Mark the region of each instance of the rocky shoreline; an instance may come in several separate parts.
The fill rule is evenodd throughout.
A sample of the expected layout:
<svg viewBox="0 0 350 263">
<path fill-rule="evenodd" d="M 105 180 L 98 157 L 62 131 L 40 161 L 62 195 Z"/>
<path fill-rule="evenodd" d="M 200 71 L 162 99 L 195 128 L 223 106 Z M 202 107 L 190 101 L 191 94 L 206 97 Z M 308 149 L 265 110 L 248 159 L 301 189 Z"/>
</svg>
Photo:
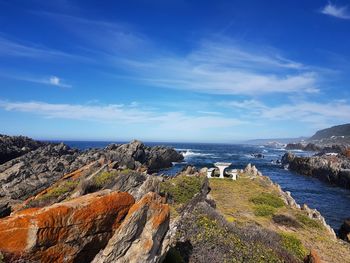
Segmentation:
<svg viewBox="0 0 350 263">
<path fill-rule="evenodd" d="M 335 155 L 328 155 L 326 154 L 309 157 L 300 157 L 290 152 L 285 153 L 281 160 L 282 165 L 286 168 L 304 175 L 308 176 L 312 176 L 317 178 L 322 181 L 348 189 L 350 189 L 350 159 L 346 156 L 341 154 Z"/>
<path fill-rule="evenodd" d="M 237 182 L 227 179 L 208 179 L 206 168 L 198 170 L 190 165 L 173 177 L 159 176 L 152 173 L 183 160 L 183 156 L 171 148 L 159 146 L 149 148 L 139 141 L 133 141 L 127 144 L 112 144 L 102 149 L 92 149 L 85 151 L 70 148 L 66 145 L 45 143 L 38 148 L 10 160 L 0 166 L 0 261 L 9 262 L 92 262 L 96 263 L 125 262 L 166 262 L 221 262 L 234 259 L 238 262 L 258 262 L 262 260 L 272 262 L 319 262 L 320 255 L 330 262 L 331 252 L 320 250 L 319 246 L 323 246 L 322 242 L 315 245 L 304 237 L 311 235 L 310 240 L 325 235 L 333 248 L 346 255 L 348 247 L 336 239 L 334 233 L 319 212 L 306 206 L 300 207 L 291 196 L 258 171 L 255 166 L 249 164 L 240 174 Z M 262 200 L 279 206 L 256 205 L 246 194 L 241 195 L 249 207 L 233 217 L 226 217 L 221 205 L 222 201 L 217 195 L 224 191 L 228 193 L 222 197 L 234 200 L 239 197 L 232 194 L 231 187 L 241 187 L 236 189 L 238 194 L 248 192 L 254 197 L 266 196 L 267 200 Z M 255 215 L 257 207 L 273 213 L 270 215 Z M 217 183 L 223 183 L 222 188 L 211 191 Z M 298 249 L 290 248 L 286 242 L 294 242 Z M 298 236 L 293 235 L 297 229 L 305 234 Z M 239 208 L 239 203 L 233 203 L 233 209 Z M 257 192 L 250 191 L 255 187 Z M 288 222 L 295 222 L 291 226 Z M 337 258 L 334 262 L 340 262 Z"/>
</svg>

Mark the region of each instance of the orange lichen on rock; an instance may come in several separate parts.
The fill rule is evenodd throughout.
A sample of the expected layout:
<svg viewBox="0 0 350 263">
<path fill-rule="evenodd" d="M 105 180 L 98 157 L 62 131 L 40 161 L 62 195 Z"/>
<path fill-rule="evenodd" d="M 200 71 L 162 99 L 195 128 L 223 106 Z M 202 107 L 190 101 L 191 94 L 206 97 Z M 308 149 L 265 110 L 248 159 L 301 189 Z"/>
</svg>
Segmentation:
<svg viewBox="0 0 350 263">
<path fill-rule="evenodd" d="M 312 249 L 310 252 L 310 254 L 305 257 L 304 262 L 305 263 L 321 263 L 321 260 L 319 256 L 316 251 Z"/>
<path fill-rule="evenodd" d="M 140 200 L 131 207 L 127 216 L 119 228 L 114 234 L 103 251 L 96 256 L 93 263 L 114 262 L 127 262 L 131 263 L 148 262 L 152 259 L 156 259 L 161 256 L 158 254 L 161 243 L 169 227 L 170 213 L 169 206 L 165 203 L 165 199 L 153 192 L 149 192 Z"/>
<path fill-rule="evenodd" d="M 63 182 L 69 180 L 75 181 L 77 182 L 79 178 L 85 174 L 87 174 L 91 173 L 91 170 L 97 167 L 100 167 L 105 164 L 106 160 L 103 158 L 100 159 L 92 162 L 70 173 L 66 174 L 59 180 L 53 184 L 49 187 L 43 190 L 37 194 L 25 200 L 24 202 L 13 207 L 14 211 L 17 211 L 24 208 L 24 207 L 30 203 L 30 201 L 37 199 L 47 194 L 53 189 L 60 185 Z"/>
<path fill-rule="evenodd" d="M 170 214 L 170 209 L 168 204 L 156 204 L 155 206 L 154 204 L 152 209 L 157 210 L 157 215 L 153 217 L 152 221 L 153 225 L 153 228 L 157 228 L 167 220 Z"/>
<path fill-rule="evenodd" d="M 75 199 L 40 209 L 27 209 L 0 220 L 0 251 L 14 255 L 24 255 L 33 259 L 41 259 L 41 262 L 50 262 L 50 259 L 55 259 L 55 262 L 72 262 L 76 256 L 98 236 L 102 244 L 106 244 L 113 233 L 113 228 L 115 225 L 119 226 L 129 209 L 134 203 L 134 199 L 129 193 L 113 192 L 109 190 L 99 192 L 79 197 Z"/>
</svg>

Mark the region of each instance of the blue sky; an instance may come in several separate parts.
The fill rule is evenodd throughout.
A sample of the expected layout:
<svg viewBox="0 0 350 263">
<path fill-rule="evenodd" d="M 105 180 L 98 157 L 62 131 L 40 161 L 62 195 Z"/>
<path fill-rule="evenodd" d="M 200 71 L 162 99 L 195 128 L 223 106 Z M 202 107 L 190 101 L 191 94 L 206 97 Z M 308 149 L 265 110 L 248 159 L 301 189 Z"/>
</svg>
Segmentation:
<svg viewBox="0 0 350 263">
<path fill-rule="evenodd" d="M 0 133 L 15 135 L 21 134 L 40 139 L 110 140 L 127 140 L 135 138 L 147 141 L 228 142 L 257 138 L 292 137 L 312 135 L 315 130 L 350 121 L 350 1 L 252 1 L 200 1 L 172 0 L 86 1 L 0 0 Z"/>
</svg>

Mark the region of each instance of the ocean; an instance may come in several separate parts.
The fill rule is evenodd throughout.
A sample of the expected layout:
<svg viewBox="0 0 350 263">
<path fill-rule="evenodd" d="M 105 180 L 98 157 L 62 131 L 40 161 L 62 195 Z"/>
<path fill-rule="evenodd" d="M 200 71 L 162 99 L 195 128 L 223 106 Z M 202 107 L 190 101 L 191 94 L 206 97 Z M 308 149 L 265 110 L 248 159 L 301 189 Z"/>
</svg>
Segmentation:
<svg viewBox="0 0 350 263">
<path fill-rule="evenodd" d="M 160 145 L 164 145 L 172 147 L 182 152 L 185 158 L 183 163 L 175 163 L 173 167 L 169 169 L 161 171 L 161 173 L 173 175 L 187 165 L 193 165 L 198 168 L 205 167 L 213 167 L 213 163 L 218 162 L 232 162 L 231 168 L 243 169 L 249 163 L 253 164 L 265 175 L 270 177 L 274 182 L 279 184 L 283 190 L 290 191 L 295 200 L 301 205 L 305 203 L 311 208 L 316 208 L 325 218 L 328 224 L 332 226 L 335 230 L 338 230 L 343 221 L 350 216 L 350 190 L 343 189 L 338 187 L 329 185 L 314 178 L 304 176 L 284 169 L 275 162 L 280 159 L 287 150 L 280 148 L 273 148 L 261 146 L 238 144 L 212 144 L 190 143 L 153 143 L 144 143 L 149 146 Z M 107 146 L 110 142 L 72 141 L 65 141 L 67 145 L 80 149 L 99 148 Z M 301 156 L 308 156 L 314 153 L 296 150 L 294 153 Z M 251 154 L 261 153 L 265 158 L 256 158 Z"/>
</svg>

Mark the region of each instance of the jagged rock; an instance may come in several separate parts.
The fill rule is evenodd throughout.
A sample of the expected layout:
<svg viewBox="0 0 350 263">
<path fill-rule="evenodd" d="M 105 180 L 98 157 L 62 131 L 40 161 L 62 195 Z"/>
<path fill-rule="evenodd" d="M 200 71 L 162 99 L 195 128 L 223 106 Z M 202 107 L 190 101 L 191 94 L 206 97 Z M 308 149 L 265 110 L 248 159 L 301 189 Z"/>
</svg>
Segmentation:
<svg viewBox="0 0 350 263">
<path fill-rule="evenodd" d="M 124 166 L 130 169 L 137 169 L 143 166 L 147 167 L 149 171 L 157 171 L 160 169 L 167 168 L 171 167 L 173 162 L 183 161 L 183 156 L 172 148 L 161 146 L 150 147 L 146 147 L 142 142 L 135 140 L 127 144 L 119 145 L 114 144 L 105 148 L 104 153 L 107 159 L 116 162 L 120 166 Z"/>
<path fill-rule="evenodd" d="M 309 255 L 307 255 L 304 259 L 304 263 L 321 263 L 321 260 L 319 256 L 315 250 L 311 250 Z"/>
<path fill-rule="evenodd" d="M 338 232 L 339 236 L 339 238 L 340 238 L 348 242 L 350 242 L 350 218 L 349 218 L 345 220 L 341 226 Z"/>
<path fill-rule="evenodd" d="M 35 194 L 46 188 L 63 176 L 64 174 L 72 171 L 75 167 L 74 162 L 80 162 L 76 159 L 78 156 L 78 151 L 74 150 L 63 144 L 55 145 L 50 144 L 28 153 L 20 157 L 7 162 L 0 166 L 0 196 L 7 196 L 13 199 L 19 199 L 23 200 L 27 198 L 31 195 Z"/>
<path fill-rule="evenodd" d="M 327 155 L 307 157 L 299 157 L 289 152 L 282 157 L 282 164 L 286 167 L 301 174 L 315 177 L 323 181 L 327 182 L 331 184 L 335 184 L 341 187 L 350 188 L 350 162 L 347 158 L 340 156 L 327 156 Z"/>
<path fill-rule="evenodd" d="M 72 149 L 63 144 L 56 145 L 52 144 L 47 145 L 8 162 L 0 166 L 0 197 L 5 196 L 15 200 L 24 200 L 31 196 L 36 194 L 47 188 L 65 175 L 68 174 L 94 162 L 97 162 L 95 166 L 90 169 L 91 174 L 95 170 L 100 169 L 102 165 L 111 164 L 114 168 L 123 167 L 141 170 L 144 168 L 154 172 L 159 169 L 171 167 L 173 162 L 182 160 L 183 156 L 171 148 L 165 147 L 147 147 L 139 141 L 132 141 L 131 143 L 120 145 L 112 144 L 104 149 L 93 149 L 82 152 L 76 149 Z"/>
<path fill-rule="evenodd" d="M 290 143 L 286 145 L 285 149 L 288 150 L 296 150 L 313 151 L 319 151 L 323 148 L 315 144 L 311 143 L 306 144 L 300 143 Z"/>
<path fill-rule="evenodd" d="M 184 159 L 183 155 L 171 148 L 159 146 L 157 146 L 150 148 L 150 149 L 147 153 L 147 167 L 148 167 L 150 171 L 156 171 L 160 169 L 165 168 L 171 167 L 173 162 L 179 162 L 183 160 Z"/>
<path fill-rule="evenodd" d="M 307 206 L 307 204 L 302 204 L 304 205 L 300 208 L 303 210 L 307 213 L 309 218 L 312 219 L 319 221 L 327 230 L 335 240 L 336 236 L 336 235 L 333 229 L 326 223 L 325 219 L 317 209 L 312 209 Z"/>
<path fill-rule="evenodd" d="M 7 258 L 23 258 L 27 262 L 39 261 L 42 262 L 87 262 L 91 261 L 100 249 L 104 247 L 134 203 L 134 198 L 127 193 L 113 192 L 107 190 L 84 196 L 62 203 L 39 209 L 35 208 L 20 211 L 6 218 L 0 220 L 0 250 Z"/>
<path fill-rule="evenodd" d="M 2 164 L 8 161 L 18 157 L 26 153 L 36 149 L 40 147 L 41 146 L 45 145 L 45 143 L 33 140 L 27 137 L 21 136 L 12 136 L 0 135 L 0 164 Z"/>
<path fill-rule="evenodd" d="M 250 163 L 245 167 L 244 172 L 244 173 L 254 176 L 261 176 L 261 174 L 255 166 L 250 164 Z"/>
<path fill-rule="evenodd" d="M 184 173 L 188 175 L 192 175 L 198 172 L 196 168 L 193 166 L 187 165 L 189 166 L 184 167 L 182 171 Z"/>
<path fill-rule="evenodd" d="M 134 263 L 159 262 L 162 255 L 162 241 L 169 227 L 170 212 L 168 204 L 164 204 L 164 199 L 155 193 L 152 192 L 147 194 L 131 208 L 125 220 L 109 241 L 105 249 L 98 254 L 92 262 L 95 263 L 109 262 Z"/>
</svg>

